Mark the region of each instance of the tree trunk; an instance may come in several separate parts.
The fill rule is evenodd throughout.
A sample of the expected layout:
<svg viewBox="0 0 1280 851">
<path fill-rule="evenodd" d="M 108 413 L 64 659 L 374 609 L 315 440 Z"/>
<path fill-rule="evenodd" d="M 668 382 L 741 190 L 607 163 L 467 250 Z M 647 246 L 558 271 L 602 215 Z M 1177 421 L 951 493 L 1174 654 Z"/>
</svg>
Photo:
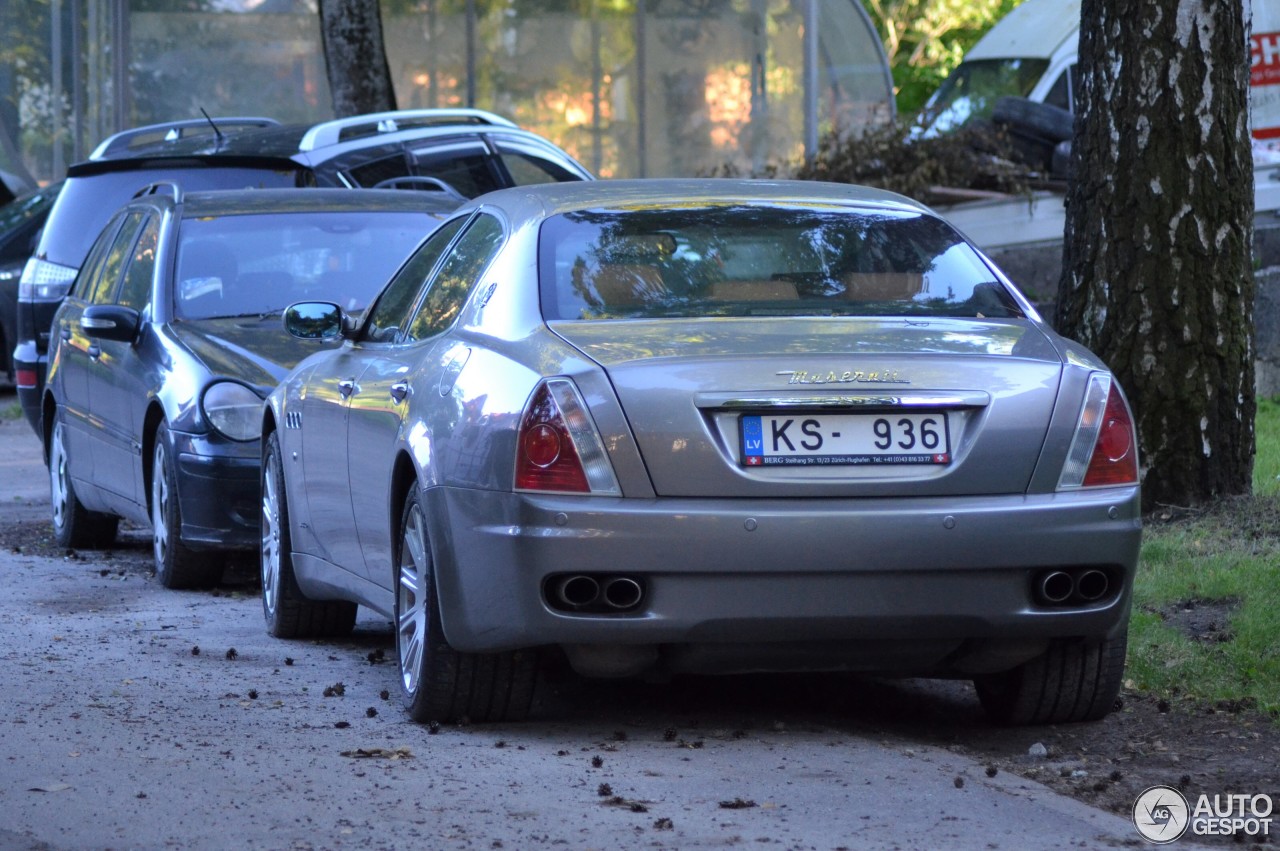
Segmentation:
<svg viewBox="0 0 1280 851">
<path fill-rule="evenodd" d="M 364 113 L 396 110 L 396 100 L 386 55 L 378 0 L 319 0 L 322 40 L 334 114 L 340 118 Z"/>
<path fill-rule="evenodd" d="M 1253 322 L 1253 171 L 1248 116 L 1248 19 L 1241 0 L 1083 0 L 1079 58 L 1080 86 L 1073 151 L 1076 178 L 1068 194 L 1063 270 L 1056 321 L 1059 331 L 1089 346 L 1111 366 L 1134 407 L 1142 456 L 1144 508 L 1199 505 L 1219 497 L 1251 491 L 1255 412 Z"/>
</svg>

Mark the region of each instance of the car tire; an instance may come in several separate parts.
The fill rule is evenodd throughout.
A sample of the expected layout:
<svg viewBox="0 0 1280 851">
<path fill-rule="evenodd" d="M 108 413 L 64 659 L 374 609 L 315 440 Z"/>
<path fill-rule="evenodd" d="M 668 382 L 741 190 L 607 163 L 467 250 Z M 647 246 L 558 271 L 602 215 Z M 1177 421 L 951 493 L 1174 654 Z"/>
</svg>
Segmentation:
<svg viewBox="0 0 1280 851">
<path fill-rule="evenodd" d="M 50 436 L 49 459 L 52 523 L 58 545 L 67 548 L 102 549 L 110 546 L 117 537 L 119 519 L 114 515 L 91 511 L 83 506 L 76 495 L 68 467 L 69 459 L 66 447 L 65 433 L 60 414 L 55 412 L 53 416 L 53 428 Z"/>
<path fill-rule="evenodd" d="M 401 518 L 401 536 L 394 555 L 396 652 L 402 693 L 407 712 L 414 721 L 447 723 L 521 720 L 528 714 L 537 676 L 537 653 L 532 649 L 483 654 L 459 652 L 449 645 L 442 630 L 432 555 L 420 498 L 416 485 L 406 500 Z"/>
<path fill-rule="evenodd" d="M 1043 654 L 1010 671 L 975 678 L 975 686 L 983 708 L 995 722 L 1010 725 L 1051 724 L 1099 720 L 1112 710 L 1122 683 L 1128 635 L 1096 641 L 1054 639 Z"/>
<path fill-rule="evenodd" d="M 157 580 L 165 587 L 173 589 L 204 588 L 217 584 L 222 574 L 222 564 L 216 553 L 193 551 L 181 540 L 182 521 L 176 482 L 176 472 L 167 425 L 162 422 L 155 433 L 151 471 L 150 514 L 153 528 L 152 539 Z"/>
<path fill-rule="evenodd" d="M 316 601 L 305 597 L 297 582 L 293 567 L 287 496 L 281 451 L 278 433 L 273 432 L 266 436 L 261 485 L 262 497 L 262 542 L 260 558 L 263 608 L 268 634 L 280 638 L 321 637 L 338 637 L 349 635 L 355 626 L 358 605 L 347 601 Z"/>
</svg>

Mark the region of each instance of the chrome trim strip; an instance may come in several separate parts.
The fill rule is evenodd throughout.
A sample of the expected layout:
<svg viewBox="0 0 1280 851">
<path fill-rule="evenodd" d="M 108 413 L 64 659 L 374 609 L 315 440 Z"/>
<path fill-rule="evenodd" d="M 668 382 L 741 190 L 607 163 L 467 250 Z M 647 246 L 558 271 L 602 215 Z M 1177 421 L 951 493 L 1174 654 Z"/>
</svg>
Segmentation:
<svg viewBox="0 0 1280 851">
<path fill-rule="evenodd" d="M 986 407 L 990 402 L 990 397 L 987 393 L 942 394 L 914 393 L 908 395 L 860 394 L 833 396 L 809 396 L 805 395 L 783 396 L 738 397 L 734 398 L 699 396 L 695 402 L 699 408 L 746 409 L 797 408 L 842 408 L 865 407 L 926 408 Z"/>
</svg>

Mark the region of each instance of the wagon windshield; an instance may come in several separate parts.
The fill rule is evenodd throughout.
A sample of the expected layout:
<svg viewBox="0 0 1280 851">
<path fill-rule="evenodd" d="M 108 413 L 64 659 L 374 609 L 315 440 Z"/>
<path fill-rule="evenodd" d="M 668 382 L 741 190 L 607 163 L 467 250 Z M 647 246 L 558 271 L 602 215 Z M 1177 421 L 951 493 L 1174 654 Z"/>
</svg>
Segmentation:
<svg viewBox="0 0 1280 851">
<path fill-rule="evenodd" d="M 346 211 L 214 216 L 184 219 L 178 252 L 174 299 L 179 319 L 198 319 L 278 313 L 290 304 L 300 301 L 326 301 L 340 304 L 349 314 L 359 314 L 429 229 L 432 223 L 418 211 L 376 211 L 356 212 Z"/>
<path fill-rule="evenodd" d="M 539 256 L 542 306 L 547 320 L 593 320 L 647 317 L 755 316 L 960 316 L 1002 318 L 1023 316 L 1017 302 L 979 255 L 946 222 L 922 213 L 823 207 L 741 204 L 664 209 L 579 211 L 550 218 L 541 230 Z"/>
</svg>

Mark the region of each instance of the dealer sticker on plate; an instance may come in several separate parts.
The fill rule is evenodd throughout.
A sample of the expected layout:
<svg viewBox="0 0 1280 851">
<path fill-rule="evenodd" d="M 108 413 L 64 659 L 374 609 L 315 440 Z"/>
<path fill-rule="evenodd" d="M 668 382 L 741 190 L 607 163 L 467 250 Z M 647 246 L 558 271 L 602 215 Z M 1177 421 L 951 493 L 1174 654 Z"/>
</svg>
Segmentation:
<svg viewBox="0 0 1280 851">
<path fill-rule="evenodd" d="M 897 412 L 890 414 L 785 414 L 745 415 L 740 418 L 742 466 L 793 466 L 894 464 L 948 464 L 951 460 L 948 416 L 945 412 Z"/>
</svg>

